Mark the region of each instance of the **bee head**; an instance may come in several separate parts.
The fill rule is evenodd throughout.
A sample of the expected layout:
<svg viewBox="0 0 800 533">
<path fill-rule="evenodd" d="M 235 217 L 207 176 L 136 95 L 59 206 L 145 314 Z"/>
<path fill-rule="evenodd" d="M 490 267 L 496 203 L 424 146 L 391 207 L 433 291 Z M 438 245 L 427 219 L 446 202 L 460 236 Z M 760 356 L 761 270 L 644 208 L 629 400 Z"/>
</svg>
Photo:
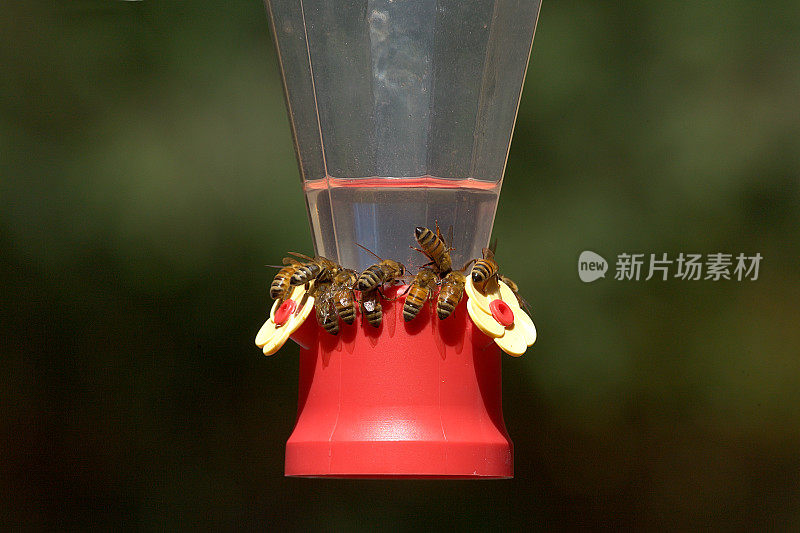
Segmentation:
<svg viewBox="0 0 800 533">
<path fill-rule="evenodd" d="M 418 240 L 420 238 L 423 233 L 426 229 L 426 228 L 419 226 L 415 228 L 415 236 Z"/>
</svg>

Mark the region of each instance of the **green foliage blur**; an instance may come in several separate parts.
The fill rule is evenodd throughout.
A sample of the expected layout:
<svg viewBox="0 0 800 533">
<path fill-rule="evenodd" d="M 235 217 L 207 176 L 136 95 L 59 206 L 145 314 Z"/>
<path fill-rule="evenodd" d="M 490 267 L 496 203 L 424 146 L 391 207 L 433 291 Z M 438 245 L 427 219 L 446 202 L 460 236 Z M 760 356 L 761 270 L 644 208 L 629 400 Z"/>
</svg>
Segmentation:
<svg viewBox="0 0 800 533">
<path fill-rule="evenodd" d="M 778 0 L 762 2 L 544 1 L 495 226 L 501 244 L 498 259 L 531 303 L 541 338 L 522 359 L 504 358 L 505 421 L 515 445 L 516 479 L 502 482 L 381 482 L 284 479 L 283 445 L 294 423 L 298 350 L 293 346 L 265 359 L 252 341 L 268 310 L 269 265 L 289 249 L 310 250 L 311 244 L 278 71 L 263 5 L 258 1 L 176 3 L 79 1 L 4 3 L 0 38 L 0 525 L 40 529 L 99 526 L 156 529 L 284 527 L 294 529 L 408 529 L 439 524 L 468 529 L 494 528 L 751 529 L 800 529 L 800 19 L 800 2 Z M 612 276 L 587 285 L 577 277 L 577 257 L 582 250 L 594 250 L 613 262 L 617 253 L 762 253 L 758 281 L 615 281 Z"/>
</svg>

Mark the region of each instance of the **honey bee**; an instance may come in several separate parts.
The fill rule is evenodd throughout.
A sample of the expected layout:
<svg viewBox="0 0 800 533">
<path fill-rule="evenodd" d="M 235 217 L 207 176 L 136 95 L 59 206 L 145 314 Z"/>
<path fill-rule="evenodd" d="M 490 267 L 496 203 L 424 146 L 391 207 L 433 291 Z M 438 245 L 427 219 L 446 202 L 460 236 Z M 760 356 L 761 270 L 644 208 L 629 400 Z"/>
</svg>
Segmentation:
<svg viewBox="0 0 800 533">
<path fill-rule="evenodd" d="M 434 266 L 440 276 L 444 276 L 452 270 L 451 258 L 449 253 L 452 248 L 447 245 L 443 239 L 437 222 L 435 228 L 435 232 L 425 227 L 419 226 L 415 228 L 415 237 L 421 248 L 412 248 L 425 254 L 432 261 L 424 266 Z M 449 239 L 452 241 L 452 232 Z"/>
<path fill-rule="evenodd" d="M 466 279 L 465 271 L 474 260 L 468 262 L 459 270 L 454 270 L 447 274 L 442 281 L 436 305 L 437 315 L 440 320 L 443 320 L 450 316 L 461 300 L 463 296 Z"/>
<path fill-rule="evenodd" d="M 497 276 L 499 267 L 494 258 L 494 252 L 493 248 L 483 248 L 482 259 L 477 260 L 471 271 L 471 276 L 473 283 L 485 284 L 489 280 Z"/>
<path fill-rule="evenodd" d="M 317 256 L 313 258 L 296 252 L 289 252 L 289 253 L 306 261 L 300 265 L 290 278 L 290 284 L 293 286 L 302 285 L 314 280 L 317 280 L 321 282 L 330 281 L 341 267 L 331 260 L 321 256 Z"/>
<path fill-rule="evenodd" d="M 436 305 L 437 315 L 440 320 L 443 320 L 450 316 L 462 298 L 466 281 L 466 275 L 461 271 L 451 271 L 442 281 Z"/>
<path fill-rule="evenodd" d="M 415 318 L 424 304 L 429 300 L 433 298 L 437 282 L 437 275 L 433 270 L 423 267 L 415 277 L 412 283 L 408 288 L 405 301 L 403 308 L 403 316 L 405 321 L 410 321 Z"/>
<path fill-rule="evenodd" d="M 287 257 L 283 259 L 283 267 L 275 267 L 280 269 L 274 278 L 270 286 L 270 297 L 274 300 L 284 300 L 288 294 L 289 289 L 291 285 L 290 280 L 295 271 L 303 264 L 293 258 Z"/>
<path fill-rule="evenodd" d="M 390 283 L 404 276 L 405 272 L 405 267 L 399 262 L 392 260 L 384 260 L 360 244 L 356 244 L 377 258 L 380 262 L 371 266 L 363 272 L 358 278 L 356 284 L 356 288 L 362 292 L 369 292 L 380 288 L 383 284 Z"/>
<path fill-rule="evenodd" d="M 318 324 L 330 334 L 335 335 L 339 334 L 339 323 L 333 297 L 332 282 L 315 282 L 314 286 L 310 289 L 309 294 L 315 298 L 314 306 Z"/>
<path fill-rule="evenodd" d="M 376 328 L 380 326 L 382 319 L 382 307 L 380 301 L 380 299 L 377 288 L 372 290 L 361 293 L 361 310 L 362 314 L 367 320 L 370 325 Z"/>
<path fill-rule="evenodd" d="M 353 287 L 357 279 L 357 274 L 354 270 L 343 269 L 333 277 L 331 291 L 334 305 L 339 316 L 346 324 L 353 324 L 355 317 L 355 300 Z"/>
</svg>

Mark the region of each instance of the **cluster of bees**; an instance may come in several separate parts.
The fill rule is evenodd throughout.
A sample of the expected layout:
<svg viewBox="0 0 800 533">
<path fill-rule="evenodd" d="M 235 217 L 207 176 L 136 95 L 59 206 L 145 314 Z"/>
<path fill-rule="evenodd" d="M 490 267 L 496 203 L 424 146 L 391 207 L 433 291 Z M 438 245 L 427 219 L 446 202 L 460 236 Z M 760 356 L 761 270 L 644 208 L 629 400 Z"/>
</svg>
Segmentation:
<svg viewBox="0 0 800 533">
<path fill-rule="evenodd" d="M 276 300 L 284 300 L 295 286 L 305 285 L 311 296 L 315 298 L 315 312 L 319 325 L 329 333 L 335 336 L 339 331 L 339 318 L 348 325 L 355 321 L 357 304 L 369 324 L 376 328 L 380 326 L 382 319 L 381 298 L 386 299 L 382 291 L 383 285 L 390 285 L 402 280 L 406 272 L 404 265 L 394 260 L 383 259 L 359 244 L 357 245 L 377 258 L 379 262 L 369 267 L 360 274 L 322 256 L 312 257 L 295 252 L 289 252 L 290 256 L 283 259 L 283 265 L 270 285 L 270 296 Z M 512 290 L 520 301 L 525 303 L 518 294 L 516 284 L 498 273 L 499 267 L 494 258 L 494 246 L 483 249 L 483 258 L 470 260 L 460 269 L 453 271 L 450 252 L 453 248 L 444 242 L 437 223 L 435 231 L 420 226 L 415 229 L 415 237 L 420 248 L 411 247 L 426 256 L 429 262 L 420 267 L 406 291 L 403 312 L 404 321 L 411 321 L 417 316 L 422 306 L 435 298 L 437 315 L 442 321 L 450 316 L 463 296 L 466 279 L 466 269 L 475 262 L 470 274 L 473 282 L 480 289 L 493 279 L 503 280 Z M 360 299 L 356 298 L 355 290 L 360 292 Z"/>
</svg>

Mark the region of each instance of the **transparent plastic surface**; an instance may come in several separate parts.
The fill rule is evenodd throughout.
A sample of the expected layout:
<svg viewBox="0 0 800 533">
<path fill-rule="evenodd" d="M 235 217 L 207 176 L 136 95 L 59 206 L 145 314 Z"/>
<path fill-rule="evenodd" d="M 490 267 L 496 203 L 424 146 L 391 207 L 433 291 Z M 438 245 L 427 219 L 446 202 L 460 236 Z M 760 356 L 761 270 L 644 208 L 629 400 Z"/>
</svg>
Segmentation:
<svg viewBox="0 0 800 533">
<path fill-rule="evenodd" d="M 451 252 L 454 268 L 460 268 L 469 259 L 481 256 L 481 249 L 489 239 L 501 184 L 491 182 L 446 180 L 430 177 L 406 179 L 382 179 L 330 180 L 326 186 L 308 188 L 306 195 L 314 229 L 318 252 L 327 257 L 337 257 L 342 264 L 362 269 L 376 262 L 375 258 L 355 244 L 361 244 L 381 257 L 399 260 L 413 272 L 428 261 L 424 255 L 409 248 L 412 244 L 418 247 L 414 239 L 414 227 L 427 224 L 431 229 L 437 221 L 446 242 L 454 248 Z"/>
<path fill-rule="evenodd" d="M 402 259 L 416 225 L 453 227 L 455 257 L 474 257 L 488 242 L 539 10 L 540 0 L 267 0 L 285 85 L 288 106 L 317 252 L 359 269 L 369 264 L 353 243 L 362 243 L 384 257 Z"/>
</svg>

